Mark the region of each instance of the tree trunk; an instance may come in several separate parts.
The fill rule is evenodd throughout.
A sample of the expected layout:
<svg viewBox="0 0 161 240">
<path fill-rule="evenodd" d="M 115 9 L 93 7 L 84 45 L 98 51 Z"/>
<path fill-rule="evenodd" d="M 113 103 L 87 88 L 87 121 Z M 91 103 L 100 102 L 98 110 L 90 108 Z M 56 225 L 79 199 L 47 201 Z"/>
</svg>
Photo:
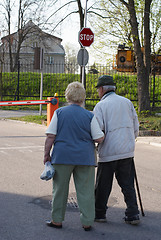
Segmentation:
<svg viewBox="0 0 161 240">
<path fill-rule="evenodd" d="M 150 110 L 150 106 L 149 89 L 149 76 L 144 65 L 143 68 L 139 63 L 143 61 L 138 57 L 137 64 L 137 72 L 138 88 L 138 104 L 139 102 L 138 111 L 140 112 L 146 110 Z"/>
<path fill-rule="evenodd" d="M 80 0 L 77 0 L 79 14 L 80 22 L 80 31 L 84 26 L 84 14 L 81 2 Z"/>
<path fill-rule="evenodd" d="M 149 16 L 150 12 L 150 7 L 152 0 L 147 0 L 145 1 L 144 16 L 144 61 L 146 76 L 144 84 L 146 84 L 145 89 L 147 91 L 147 95 L 146 93 L 145 96 L 149 97 L 149 77 L 151 70 L 151 46 L 150 39 L 151 41 L 150 24 L 150 20 Z M 149 110 L 150 108 L 150 97 L 146 99 L 145 100 L 147 104 L 145 105 L 145 109 Z"/>
<path fill-rule="evenodd" d="M 149 60 L 148 61 L 147 56 L 149 59 L 150 54 L 150 53 L 146 55 L 142 52 L 140 42 L 138 30 L 138 25 L 137 21 L 135 8 L 134 4 L 134 0 L 129 0 L 128 11 L 129 9 L 130 19 L 130 23 L 131 25 L 133 38 L 134 50 L 136 61 L 137 74 L 138 88 L 138 105 L 139 103 L 138 111 L 140 112 L 144 110 L 150 110 L 150 106 L 149 89 L 149 70 L 146 69 L 149 68 Z M 143 59 L 146 59 L 145 64 Z M 146 45 L 146 52 L 147 50 L 148 49 Z M 145 20 L 145 15 L 144 17 L 144 22 Z M 146 27 L 148 26 L 144 26 L 144 28 Z M 145 40 L 145 35 L 144 38 Z M 148 0 L 150 1 L 152 0 Z"/>
</svg>

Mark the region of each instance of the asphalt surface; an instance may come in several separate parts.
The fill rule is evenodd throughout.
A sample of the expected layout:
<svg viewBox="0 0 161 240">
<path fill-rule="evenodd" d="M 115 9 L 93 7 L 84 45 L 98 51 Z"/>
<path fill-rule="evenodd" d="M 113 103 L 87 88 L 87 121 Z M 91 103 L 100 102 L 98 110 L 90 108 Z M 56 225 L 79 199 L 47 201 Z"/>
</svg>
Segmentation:
<svg viewBox="0 0 161 240">
<path fill-rule="evenodd" d="M 0 110 L 0 119 L 7 119 L 13 117 L 20 117 L 30 115 L 39 115 L 39 111 L 32 111 L 16 110 L 18 111 L 10 110 Z M 160 137 L 150 136 L 144 136 L 146 137 L 142 136 L 144 137 L 138 137 L 137 140 L 138 142 L 152 145 L 156 146 L 161 147 L 161 135 Z M 46 114 L 46 111 L 43 111 L 43 114 Z M 160 117 L 160 114 L 159 115 Z"/>
<path fill-rule="evenodd" d="M 79 212 L 73 180 L 71 178 L 67 208 L 65 219 L 62 229 L 51 229 L 45 225 L 45 220 L 50 220 L 51 216 L 52 181 L 47 182 L 40 180 L 40 175 L 44 167 L 42 163 L 46 126 L 26 123 L 18 121 L 5 120 L 6 116 L 0 110 L 0 168 L 1 172 L 0 177 L 0 240 L 65 240 L 77 240 L 81 239 L 102 240 L 161 240 L 161 189 L 160 185 L 161 159 L 161 137 L 141 137 L 137 138 L 136 146 L 135 161 L 145 216 L 144 218 L 140 213 L 141 223 L 138 227 L 125 224 L 122 219 L 124 215 L 125 206 L 122 194 L 115 180 L 114 181 L 113 189 L 109 201 L 109 208 L 107 212 L 107 223 L 94 223 L 92 231 L 86 232 L 82 229 L 79 217 Z M 13 112 L 9 111 L 9 114 L 13 114 Z"/>
<path fill-rule="evenodd" d="M 39 111 L 33 111 L 27 110 L 29 111 L 24 110 L 26 111 L 22 110 L 0 110 L 0 119 L 3 119 L 13 117 L 20 117 L 30 115 L 39 115 Z M 43 114 L 46 114 L 46 111 L 43 111 Z"/>
</svg>

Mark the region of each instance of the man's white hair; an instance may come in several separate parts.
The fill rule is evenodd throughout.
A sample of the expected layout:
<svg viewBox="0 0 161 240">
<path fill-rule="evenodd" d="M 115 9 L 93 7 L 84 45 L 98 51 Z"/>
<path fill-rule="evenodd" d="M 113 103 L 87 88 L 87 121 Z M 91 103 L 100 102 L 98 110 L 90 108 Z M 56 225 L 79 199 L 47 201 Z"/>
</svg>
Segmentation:
<svg viewBox="0 0 161 240">
<path fill-rule="evenodd" d="M 116 87 L 117 86 L 109 85 L 105 85 L 104 87 L 103 85 L 103 90 L 106 91 L 111 91 L 111 90 L 115 91 Z"/>
</svg>

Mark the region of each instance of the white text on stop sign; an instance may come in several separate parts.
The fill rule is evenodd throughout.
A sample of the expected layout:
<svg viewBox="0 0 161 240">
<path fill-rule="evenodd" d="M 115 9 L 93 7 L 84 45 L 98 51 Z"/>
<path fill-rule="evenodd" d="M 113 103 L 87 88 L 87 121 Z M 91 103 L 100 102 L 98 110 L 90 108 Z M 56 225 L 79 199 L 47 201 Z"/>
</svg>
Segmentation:
<svg viewBox="0 0 161 240">
<path fill-rule="evenodd" d="M 85 34 L 80 34 L 80 40 L 83 40 L 92 41 L 93 37 L 93 35 Z"/>
</svg>

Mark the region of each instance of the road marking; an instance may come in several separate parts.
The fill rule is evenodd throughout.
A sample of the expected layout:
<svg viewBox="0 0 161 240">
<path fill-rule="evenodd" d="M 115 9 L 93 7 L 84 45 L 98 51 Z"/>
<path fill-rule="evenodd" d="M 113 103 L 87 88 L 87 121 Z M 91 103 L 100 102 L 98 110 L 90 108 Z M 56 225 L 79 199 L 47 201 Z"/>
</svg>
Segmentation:
<svg viewBox="0 0 161 240">
<path fill-rule="evenodd" d="M 17 150 L 22 153 L 28 152 L 32 153 L 34 151 L 30 149 L 25 149 L 23 150 Z"/>
<path fill-rule="evenodd" d="M 24 146 L 20 147 L 0 147 L 0 150 L 10 150 L 23 149 L 36 148 L 44 148 L 44 146 Z"/>
<path fill-rule="evenodd" d="M 0 151 L 0 153 L 7 155 L 7 153 L 3 151 Z"/>
</svg>

